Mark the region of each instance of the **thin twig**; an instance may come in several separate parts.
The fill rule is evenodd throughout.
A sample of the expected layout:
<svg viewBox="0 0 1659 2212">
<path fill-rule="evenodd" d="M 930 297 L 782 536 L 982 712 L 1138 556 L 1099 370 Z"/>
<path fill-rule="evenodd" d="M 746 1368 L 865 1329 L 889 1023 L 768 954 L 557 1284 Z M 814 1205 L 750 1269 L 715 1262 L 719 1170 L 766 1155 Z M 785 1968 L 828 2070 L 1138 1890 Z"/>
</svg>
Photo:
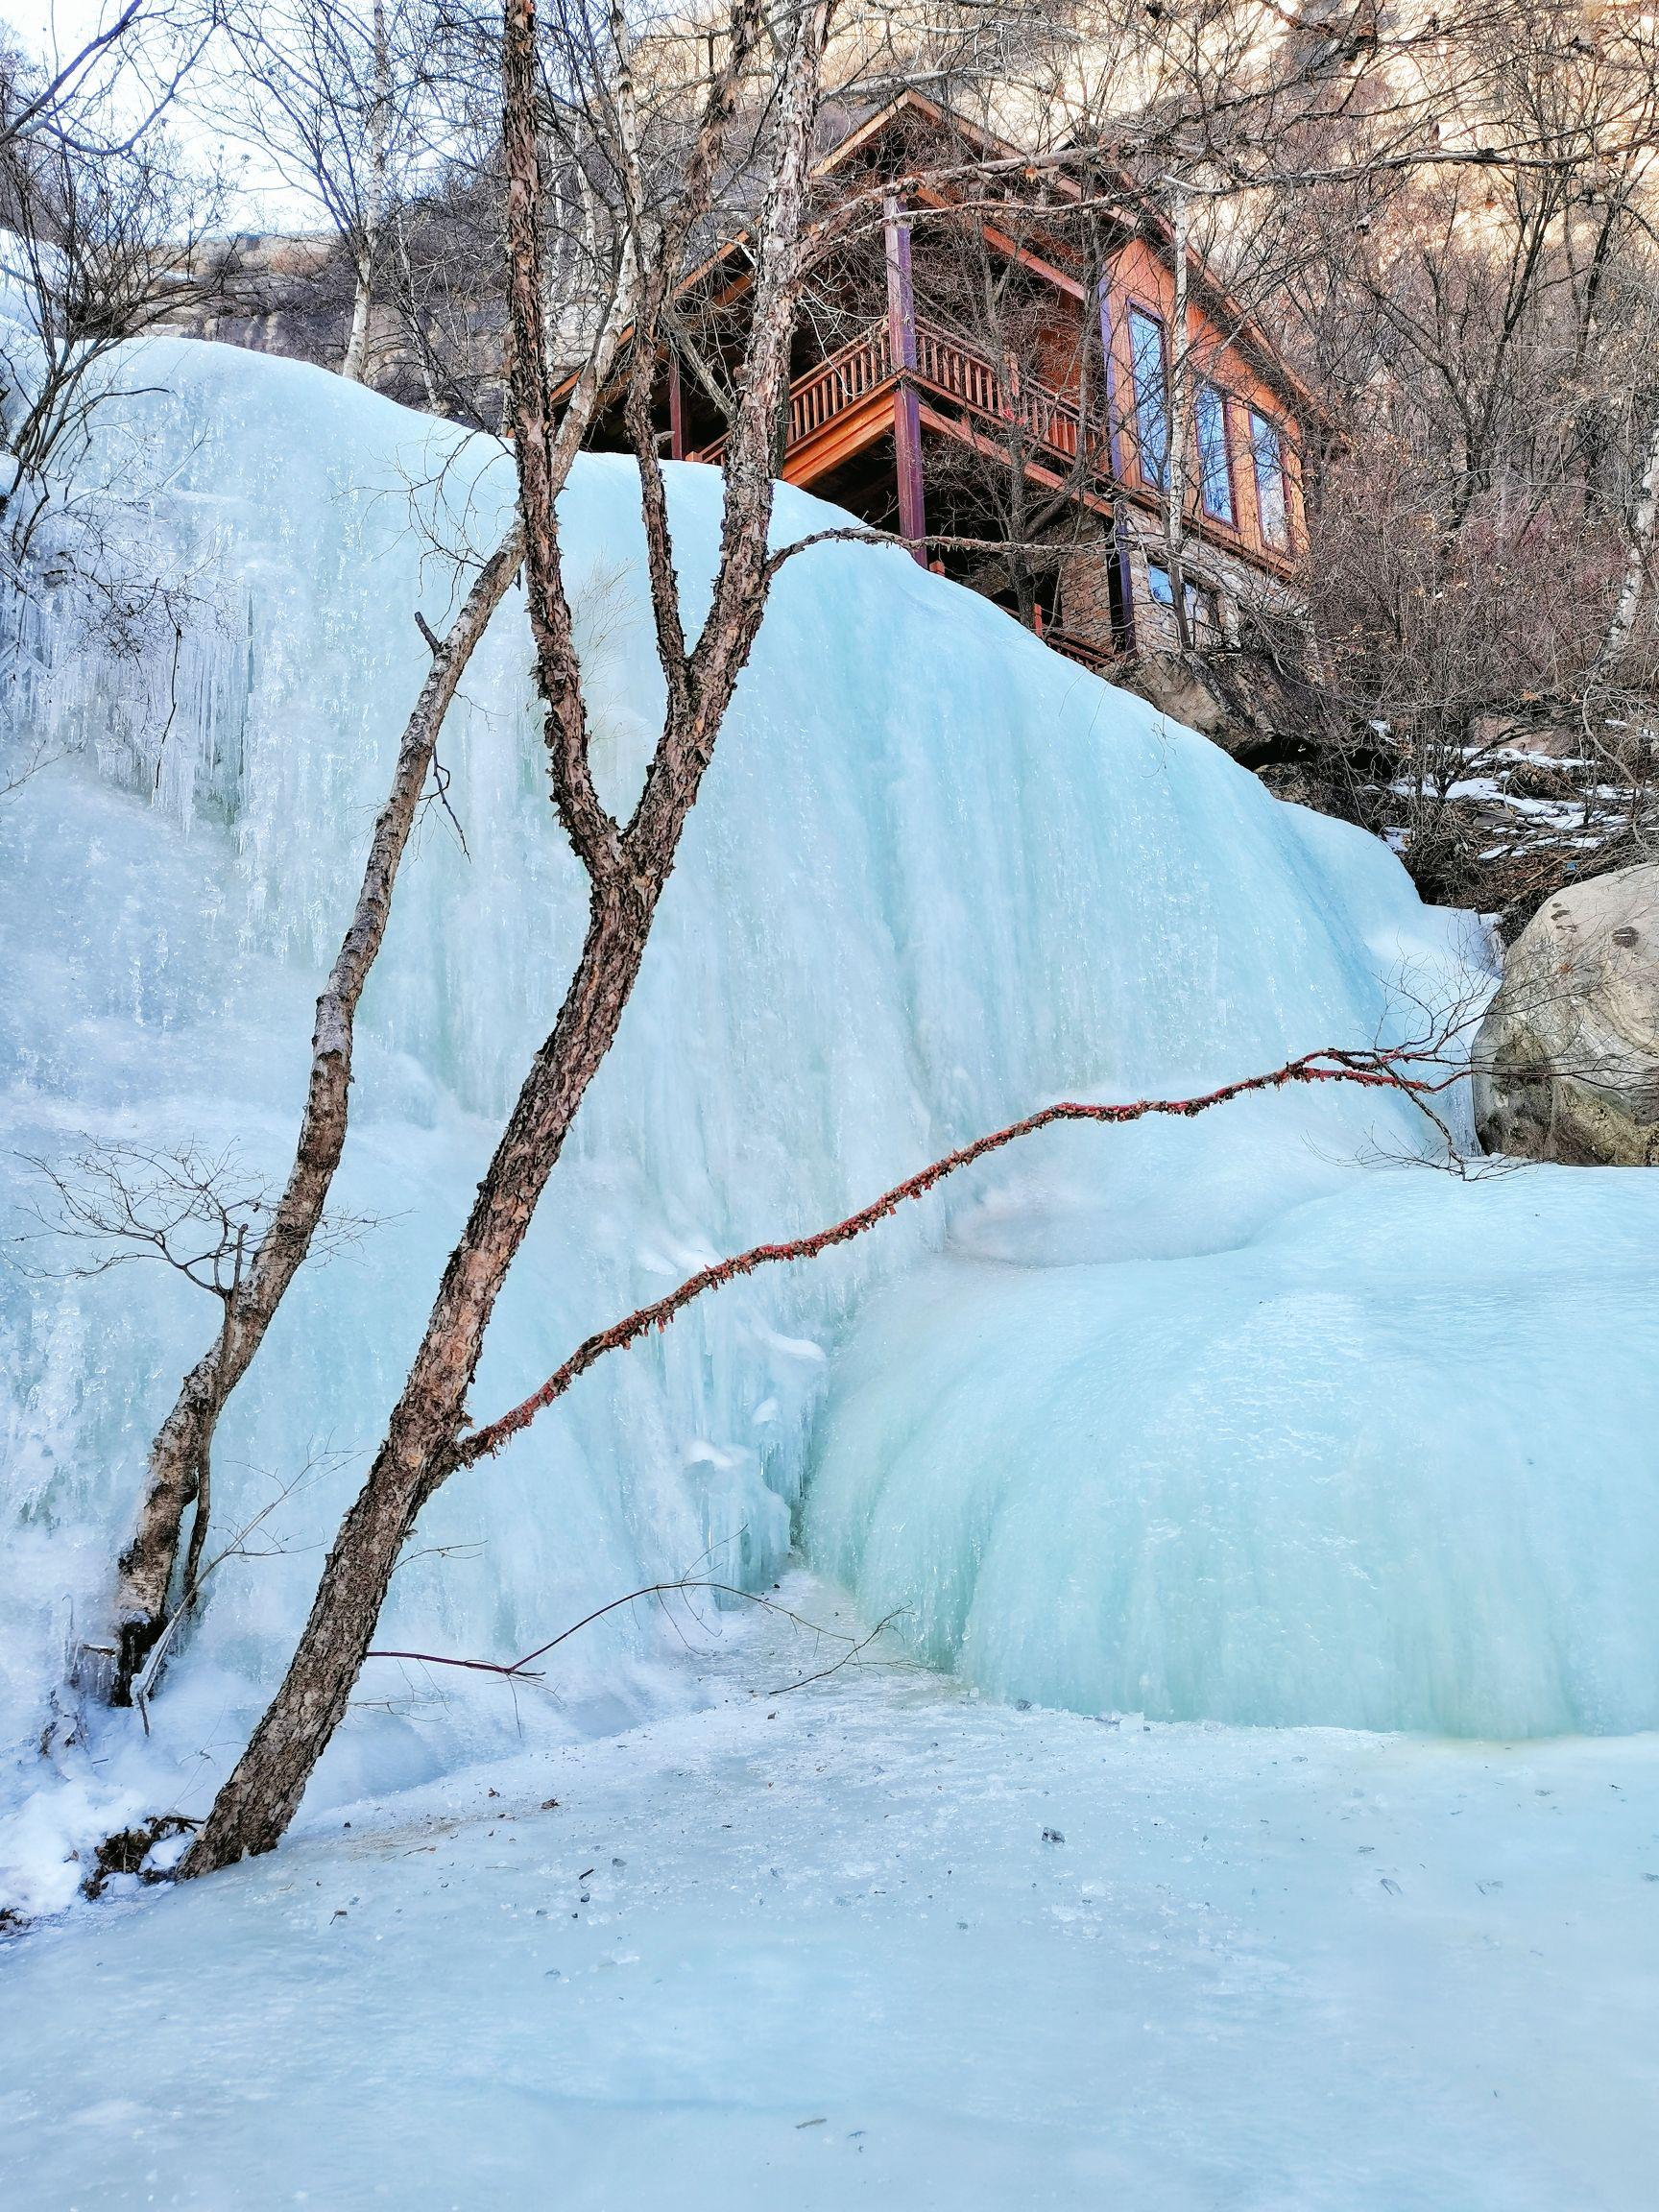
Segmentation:
<svg viewBox="0 0 1659 2212">
<path fill-rule="evenodd" d="M 484 1672 L 508 1680 L 540 1678 L 526 1675 L 526 1669 L 578 1632 L 613 1612 L 642 1599 L 696 1591 L 727 1596 L 777 1615 L 801 1627 L 850 1645 L 850 1658 L 897 1616 L 891 1616 L 861 1641 L 845 1632 L 830 1629 L 759 1594 L 711 1579 L 684 1578 L 672 1581 L 653 1583 L 608 1601 L 536 1648 L 510 1664 L 401 1649 L 370 1649 L 365 1658 L 399 1660 Z"/>
<path fill-rule="evenodd" d="M 878 1623 L 866 1635 L 828 1667 L 766 1693 L 769 1697 L 784 1695 L 829 1678 L 845 1667 L 856 1661 L 860 1654 L 878 1639 L 883 1632 L 902 1617 L 907 1608 L 901 1607 L 894 1610 Z"/>
</svg>

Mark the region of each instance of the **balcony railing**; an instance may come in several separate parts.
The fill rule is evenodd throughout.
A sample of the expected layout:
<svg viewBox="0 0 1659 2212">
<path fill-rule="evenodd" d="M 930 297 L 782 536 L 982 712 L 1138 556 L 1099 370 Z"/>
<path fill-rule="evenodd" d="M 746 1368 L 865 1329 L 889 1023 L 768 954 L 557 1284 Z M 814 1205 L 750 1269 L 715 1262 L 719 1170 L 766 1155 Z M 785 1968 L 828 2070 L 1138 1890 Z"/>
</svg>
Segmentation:
<svg viewBox="0 0 1659 2212">
<path fill-rule="evenodd" d="M 798 446 L 892 378 L 893 370 L 888 324 L 884 321 L 872 325 L 822 365 L 791 387 L 789 417 L 789 446 Z"/>
<path fill-rule="evenodd" d="M 1075 398 L 1033 378 L 1005 382 L 984 355 L 933 325 L 917 324 L 915 383 L 995 425 L 1018 426 L 1047 452 L 1072 464 L 1077 460 L 1084 429 Z M 897 382 L 887 321 L 876 322 L 790 388 L 788 451 L 793 452 L 883 387 Z M 1091 421 L 1087 432 L 1090 457 L 1103 464 L 1108 448 L 1104 422 Z M 722 460 L 727 441 L 724 435 L 693 457 L 716 465 Z"/>
<path fill-rule="evenodd" d="M 1086 430 L 1077 398 L 1035 378 L 1015 376 L 1004 382 L 988 360 L 961 341 L 930 325 L 918 325 L 916 380 L 985 420 L 1003 425 L 1019 425 L 1037 445 L 1070 463 L 1077 460 Z M 1090 455 L 1103 458 L 1106 450 L 1105 424 L 1094 421 L 1086 427 Z"/>
</svg>

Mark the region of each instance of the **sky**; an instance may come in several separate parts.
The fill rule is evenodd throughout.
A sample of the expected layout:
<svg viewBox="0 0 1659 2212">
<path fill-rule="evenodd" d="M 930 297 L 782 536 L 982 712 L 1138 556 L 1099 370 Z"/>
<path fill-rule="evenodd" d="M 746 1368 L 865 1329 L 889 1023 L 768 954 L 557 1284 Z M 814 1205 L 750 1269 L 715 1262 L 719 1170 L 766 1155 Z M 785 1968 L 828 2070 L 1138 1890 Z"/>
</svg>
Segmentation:
<svg viewBox="0 0 1659 2212">
<path fill-rule="evenodd" d="M 10 0 L 0 8 L 0 16 L 17 33 L 26 49 L 44 59 L 51 51 L 55 40 L 59 48 L 71 52 L 96 30 L 107 12 L 101 0 L 59 0 L 56 6 L 49 0 Z"/>
<path fill-rule="evenodd" d="M 186 98 L 176 106 L 171 126 L 183 148 L 205 165 L 218 161 L 235 181 L 226 210 L 228 230 L 309 229 L 319 227 L 315 205 L 281 182 L 266 157 L 228 137 Z M 0 0 L 0 23 L 9 26 L 21 49 L 46 65 L 73 57 L 105 24 L 118 19 L 129 0 Z"/>
</svg>

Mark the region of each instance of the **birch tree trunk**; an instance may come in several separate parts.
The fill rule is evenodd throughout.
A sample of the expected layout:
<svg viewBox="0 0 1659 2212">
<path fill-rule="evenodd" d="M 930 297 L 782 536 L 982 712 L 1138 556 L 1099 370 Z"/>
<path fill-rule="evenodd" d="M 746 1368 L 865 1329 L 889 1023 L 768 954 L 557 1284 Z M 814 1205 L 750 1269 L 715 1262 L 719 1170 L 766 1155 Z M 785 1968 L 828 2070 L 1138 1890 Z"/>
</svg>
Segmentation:
<svg viewBox="0 0 1659 2212">
<path fill-rule="evenodd" d="M 383 941 L 397 870 L 405 851 L 443 720 L 470 655 L 521 563 L 523 535 L 517 525 L 486 562 L 433 661 L 400 741 L 390 794 L 375 825 L 354 910 L 317 1008 L 309 1082 L 295 1156 L 284 1190 L 245 1271 L 228 1297 L 224 1324 L 214 1344 L 185 1377 L 175 1404 L 151 1446 L 134 1530 L 118 1561 L 112 1621 L 116 1652 L 111 1700 L 129 1704 L 134 1678 L 163 1630 L 185 1515 L 201 1496 L 217 1423 L 232 1391 L 247 1372 L 315 1236 L 346 1140 L 355 1017 L 364 987 Z"/>
<path fill-rule="evenodd" d="M 387 197 L 392 62 L 383 0 L 374 0 L 373 15 L 373 84 L 369 122 L 369 174 L 362 225 L 351 240 L 355 276 L 352 316 L 342 373 L 348 380 L 367 381 L 372 311 Z"/>
<path fill-rule="evenodd" d="M 1597 663 L 1601 670 L 1615 665 L 1628 646 L 1645 591 L 1656 523 L 1659 519 L 1659 420 L 1655 421 L 1631 524 L 1627 564 L 1619 598 Z"/>
<path fill-rule="evenodd" d="M 354 255 L 355 272 L 352 315 L 341 373 L 347 380 L 366 382 L 373 286 L 373 268 L 374 241 L 371 235 Z"/>
<path fill-rule="evenodd" d="M 1186 188 L 1177 180 L 1171 185 L 1171 220 L 1173 261 L 1173 299 L 1169 339 L 1169 433 L 1165 507 L 1165 534 L 1172 600 L 1172 614 L 1178 646 L 1184 654 L 1191 649 L 1192 639 L 1188 616 L 1184 555 L 1188 483 L 1187 461 L 1191 415 L 1189 318 L 1189 203 Z"/>
</svg>

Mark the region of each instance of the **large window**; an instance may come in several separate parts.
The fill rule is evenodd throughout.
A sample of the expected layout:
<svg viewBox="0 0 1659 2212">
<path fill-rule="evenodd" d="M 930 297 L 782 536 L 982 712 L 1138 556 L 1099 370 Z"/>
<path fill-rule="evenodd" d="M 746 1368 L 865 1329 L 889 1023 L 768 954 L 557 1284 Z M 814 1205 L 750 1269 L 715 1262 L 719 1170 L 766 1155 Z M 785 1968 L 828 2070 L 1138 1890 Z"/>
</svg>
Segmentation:
<svg viewBox="0 0 1659 2212">
<path fill-rule="evenodd" d="M 1283 549 L 1289 545 L 1289 528 L 1284 439 L 1280 430 L 1270 420 L 1252 409 L 1250 422 L 1257 503 L 1262 540 L 1266 544 Z"/>
<path fill-rule="evenodd" d="M 1203 511 L 1205 515 L 1231 527 L 1237 526 L 1226 401 L 1221 392 L 1213 384 L 1201 381 L 1196 387 L 1194 408 Z"/>
<path fill-rule="evenodd" d="M 1161 490 L 1166 486 L 1168 471 L 1168 398 L 1164 326 L 1158 317 L 1132 306 L 1129 319 L 1135 408 L 1136 438 L 1139 472 L 1143 483 Z"/>
</svg>

